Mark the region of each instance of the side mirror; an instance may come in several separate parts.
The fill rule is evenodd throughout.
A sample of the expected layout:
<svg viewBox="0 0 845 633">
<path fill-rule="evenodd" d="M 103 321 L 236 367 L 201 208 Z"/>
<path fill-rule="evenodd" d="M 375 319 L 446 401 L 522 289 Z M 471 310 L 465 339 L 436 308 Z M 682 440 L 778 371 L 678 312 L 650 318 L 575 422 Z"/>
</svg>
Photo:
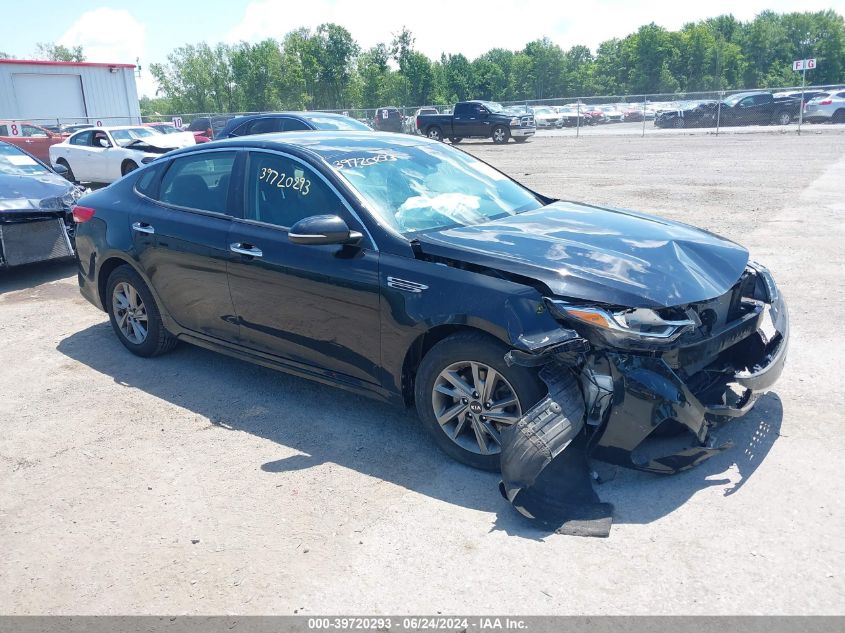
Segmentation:
<svg viewBox="0 0 845 633">
<path fill-rule="evenodd" d="M 109 148 L 110 144 L 108 140 L 103 138 L 102 138 L 98 140 L 98 142 L 99 146 L 105 148 Z"/>
<path fill-rule="evenodd" d="M 53 171 L 57 174 L 63 177 L 67 177 L 68 172 L 68 168 L 61 164 L 57 164 L 52 166 Z"/>
<path fill-rule="evenodd" d="M 288 237 L 291 243 L 310 245 L 354 244 L 362 240 L 362 233 L 355 231 L 351 231 L 343 219 L 335 215 L 318 215 L 305 218 L 299 221 L 289 230 Z"/>
</svg>

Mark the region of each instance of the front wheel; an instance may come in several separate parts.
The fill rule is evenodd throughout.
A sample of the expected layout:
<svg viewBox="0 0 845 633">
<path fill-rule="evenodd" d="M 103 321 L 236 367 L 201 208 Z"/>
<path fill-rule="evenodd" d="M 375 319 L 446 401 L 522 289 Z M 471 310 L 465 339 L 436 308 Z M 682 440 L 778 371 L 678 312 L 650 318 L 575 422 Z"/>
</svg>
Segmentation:
<svg viewBox="0 0 845 633">
<path fill-rule="evenodd" d="M 509 129 L 503 126 L 499 125 L 493 128 L 492 135 L 492 139 L 495 144 L 505 144 L 510 137 L 510 133 Z"/>
<path fill-rule="evenodd" d="M 523 143 L 527 141 L 528 139 L 528 137 L 513 137 L 515 142 L 518 143 Z"/>
<path fill-rule="evenodd" d="M 138 169 L 138 165 L 134 162 L 130 160 L 126 160 L 128 161 L 124 161 L 121 167 L 121 175 L 124 176 L 133 171 Z"/>
<path fill-rule="evenodd" d="M 144 357 L 152 357 L 170 350 L 175 346 L 177 339 L 165 329 L 158 307 L 149 289 L 139 274 L 128 265 L 122 265 L 115 269 L 110 275 L 107 281 L 107 309 L 112 327 L 122 344 L 134 354 Z"/>
<path fill-rule="evenodd" d="M 77 182 L 76 178 L 69 164 L 66 160 L 62 159 L 58 159 L 56 164 L 64 166 L 67 171 L 64 177 L 69 181 L 73 183 Z"/>
<path fill-rule="evenodd" d="M 462 332 L 450 336 L 437 343 L 424 357 L 418 369 L 415 385 L 415 400 L 419 417 L 437 445 L 446 453 L 461 463 L 484 470 L 498 470 L 501 447 L 501 432 L 518 421 L 522 415 L 544 396 L 547 390 L 534 369 L 518 366 L 508 367 L 503 358 L 509 348 L 500 342 L 480 332 Z"/>
<path fill-rule="evenodd" d="M 440 128 L 435 126 L 428 129 L 426 134 L 428 138 L 438 141 L 443 141 L 443 134 Z"/>
</svg>

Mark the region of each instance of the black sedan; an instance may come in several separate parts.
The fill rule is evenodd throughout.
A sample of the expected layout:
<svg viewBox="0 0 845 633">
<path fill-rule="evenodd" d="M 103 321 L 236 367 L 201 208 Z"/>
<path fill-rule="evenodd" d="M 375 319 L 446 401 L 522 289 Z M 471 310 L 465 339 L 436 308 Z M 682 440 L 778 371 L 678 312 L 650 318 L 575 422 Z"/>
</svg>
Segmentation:
<svg viewBox="0 0 845 633">
<path fill-rule="evenodd" d="M 313 130 L 332 131 L 373 131 L 370 127 L 354 119 L 340 114 L 319 112 L 281 112 L 279 113 L 269 113 L 255 114 L 236 117 L 229 120 L 221 132 L 214 138 L 219 139 L 267 133 Z"/>
<path fill-rule="evenodd" d="M 0 268 L 73 256 L 73 234 L 74 224 L 71 218 L 71 209 L 81 195 L 82 189 L 72 184 L 53 169 L 22 150 L 10 144 L 0 141 Z"/>
<path fill-rule="evenodd" d="M 781 373 L 788 341 L 788 312 L 768 270 L 750 261 L 745 248 L 708 232 L 639 213 L 553 199 L 529 189 L 467 153 L 422 137 L 370 132 L 304 132 L 237 138 L 171 152 L 103 190 L 85 196 L 75 210 L 81 294 L 107 313 L 121 344 L 138 356 L 156 356 L 183 341 L 394 403 L 412 405 L 438 445 L 454 458 L 476 467 L 495 469 L 515 446 L 514 429 L 542 439 L 553 458 L 577 435 L 590 433 L 589 449 L 594 457 L 639 469 L 667 473 L 689 467 L 724 448 L 709 445 L 715 421 L 744 414 Z M 638 460 L 631 455 L 646 438 L 667 424 L 689 432 L 695 447 L 661 458 Z"/>
</svg>

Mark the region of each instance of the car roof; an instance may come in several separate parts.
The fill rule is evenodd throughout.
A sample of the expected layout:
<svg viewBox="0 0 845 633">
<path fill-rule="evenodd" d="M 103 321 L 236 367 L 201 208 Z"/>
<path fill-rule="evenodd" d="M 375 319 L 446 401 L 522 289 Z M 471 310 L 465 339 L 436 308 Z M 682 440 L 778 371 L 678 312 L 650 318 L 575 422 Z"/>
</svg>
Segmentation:
<svg viewBox="0 0 845 633">
<path fill-rule="evenodd" d="M 425 145 L 443 146 L 443 144 L 418 135 L 401 135 L 387 132 L 351 131 L 292 131 L 252 135 L 223 139 L 186 148 L 169 153 L 168 156 L 220 148 L 245 148 L 286 150 L 297 149 L 327 161 L 339 156 L 357 152 L 375 153 L 394 151 L 401 148 Z"/>
</svg>

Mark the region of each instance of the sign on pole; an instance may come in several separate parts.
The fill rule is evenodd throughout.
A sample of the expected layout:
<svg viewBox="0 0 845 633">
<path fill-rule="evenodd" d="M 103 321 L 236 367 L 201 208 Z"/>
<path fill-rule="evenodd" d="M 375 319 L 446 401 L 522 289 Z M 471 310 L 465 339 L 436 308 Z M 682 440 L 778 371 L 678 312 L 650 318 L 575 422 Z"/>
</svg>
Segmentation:
<svg viewBox="0 0 845 633">
<path fill-rule="evenodd" d="M 174 127 L 181 129 L 183 124 L 182 118 L 177 116 L 172 118 L 172 123 Z"/>
<path fill-rule="evenodd" d="M 816 58 L 811 58 L 809 59 L 801 60 L 797 60 L 793 61 L 793 71 L 803 71 L 815 69 L 816 65 Z"/>
<path fill-rule="evenodd" d="M 804 101 L 804 94 L 806 83 L 806 71 L 811 70 L 816 68 L 816 58 L 808 58 L 810 59 L 798 60 L 793 61 L 793 70 L 802 72 L 802 81 L 801 100 L 799 108 L 798 133 L 800 136 L 803 119 Z"/>
</svg>

